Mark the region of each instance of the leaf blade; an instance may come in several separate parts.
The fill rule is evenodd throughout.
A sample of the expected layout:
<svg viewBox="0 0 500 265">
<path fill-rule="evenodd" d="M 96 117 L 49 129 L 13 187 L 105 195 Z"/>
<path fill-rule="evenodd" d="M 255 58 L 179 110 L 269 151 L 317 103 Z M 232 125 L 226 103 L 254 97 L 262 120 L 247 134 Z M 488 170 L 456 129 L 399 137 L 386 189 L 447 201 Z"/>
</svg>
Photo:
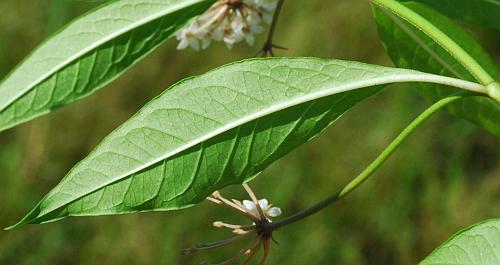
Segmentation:
<svg viewBox="0 0 500 265">
<path fill-rule="evenodd" d="M 390 57 L 397 67 L 408 68 L 449 76 L 454 76 L 469 81 L 476 80 L 463 65 L 433 40 L 425 34 L 412 25 L 374 7 L 374 14 L 381 39 Z M 411 1 L 402 3 L 425 18 L 456 41 L 462 48 L 480 63 L 488 74 L 495 77 L 500 76 L 500 72 L 492 61 L 490 57 L 472 37 L 448 18 L 426 6 L 416 2 Z M 484 128 L 495 135 L 500 136 L 500 105 L 490 98 L 465 98 L 452 104 L 447 108 L 449 112 Z M 425 97 L 434 101 L 456 92 L 456 89 L 439 85 L 427 84 L 421 84 L 422 93 Z"/>
<path fill-rule="evenodd" d="M 123 0 L 110 3 L 77 19 L 43 43 L 0 83 L 0 131 L 47 113 L 56 108 L 87 96 L 115 79 L 171 36 L 192 17 L 204 11 L 214 0 L 151 0 L 139 2 L 130 0 Z"/>
<path fill-rule="evenodd" d="M 41 223 L 57 220 L 66 216 L 113 214 L 144 211 L 181 209 L 192 205 L 202 200 L 213 191 L 231 184 L 241 183 L 256 175 L 276 160 L 319 133 L 356 103 L 377 92 L 378 86 L 395 82 L 431 82 L 446 83 L 463 81 L 409 70 L 367 65 L 359 63 L 311 58 L 275 58 L 248 60 L 231 64 L 209 72 L 201 76 L 181 81 L 150 102 L 128 121 L 113 132 L 90 154 L 72 169 L 64 179 L 42 199 L 38 205 L 13 228 L 26 223 Z M 465 81 L 464 86 L 475 85 Z"/>
<path fill-rule="evenodd" d="M 468 264 L 473 265 L 496 264 L 500 263 L 500 250 L 498 246 L 500 243 L 500 219 L 493 219 L 473 225 L 457 233 L 437 248 L 426 258 L 419 264 L 424 265 L 451 264 Z"/>
<path fill-rule="evenodd" d="M 426 4 L 455 19 L 457 19 L 471 23 L 500 29 L 500 22 L 498 18 L 500 15 L 500 0 L 443 0 L 439 1 L 429 0 L 413 0 Z M 402 0 L 407 2 L 412 0 Z"/>
</svg>

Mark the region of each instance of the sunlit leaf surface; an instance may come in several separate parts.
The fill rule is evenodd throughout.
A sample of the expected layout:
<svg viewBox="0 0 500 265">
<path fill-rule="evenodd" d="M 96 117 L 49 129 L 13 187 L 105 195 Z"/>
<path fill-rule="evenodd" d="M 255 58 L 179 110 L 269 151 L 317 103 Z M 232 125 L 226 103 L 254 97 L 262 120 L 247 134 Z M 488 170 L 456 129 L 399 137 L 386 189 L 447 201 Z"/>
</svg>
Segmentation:
<svg viewBox="0 0 500 265">
<path fill-rule="evenodd" d="M 454 235 L 446 242 L 433 251 L 429 256 L 420 263 L 420 265 L 457 265 L 461 264 L 474 265 L 493 265 L 500 264 L 500 219 L 494 219 L 477 224 L 463 230 Z"/>
<path fill-rule="evenodd" d="M 387 50 L 394 63 L 399 67 L 415 69 L 422 71 L 445 75 L 467 80 L 474 81 L 474 77 L 453 57 L 433 40 L 414 26 L 391 14 L 386 13 L 377 8 L 373 8 L 380 35 Z M 404 4 L 427 19 L 458 43 L 461 47 L 475 58 L 492 77 L 499 77 L 500 73 L 488 55 L 472 37 L 447 17 L 419 3 L 412 2 Z M 486 129 L 495 135 L 500 136 L 500 104 L 488 98 L 482 97 L 475 97 L 471 98 L 465 98 L 450 105 L 448 109 L 451 113 L 470 121 Z M 422 94 L 434 101 L 456 92 L 458 89 L 432 84 L 422 84 Z"/>
<path fill-rule="evenodd" d="M 253 177 L 286 153 L 315 136 L 355 104 L 379 90 L 377 86 L 395 82 L 420 81 L 447 83 L 456 81 L 446 78 L 410 70 L 389 68 L 352 62 L 311 58 L 272 58 L 248 60 L 227 65 L 200 76 L 181 81 L 143 107 L 138 113 L 108 136 L 51 191 L 42 200 L 19 224 L 48 222 L 67 216 L 115 214 L 143 211 L 180 209 L 198 203 L 212 192 L 227 185 L 241 183 Z"/>
<path fill-rule="evenodd" d="M 121 0 L 111 3 L 82 16 L 51 37 L 30 55 L 0 83 L 0 131 L 49 112 L 86 96 L 123 74 L 126 70 L 160 44 L 173 35 L 189 20 L 205 10 L 213 0 L 149 0 L 145 1 Z"/>
</svg>

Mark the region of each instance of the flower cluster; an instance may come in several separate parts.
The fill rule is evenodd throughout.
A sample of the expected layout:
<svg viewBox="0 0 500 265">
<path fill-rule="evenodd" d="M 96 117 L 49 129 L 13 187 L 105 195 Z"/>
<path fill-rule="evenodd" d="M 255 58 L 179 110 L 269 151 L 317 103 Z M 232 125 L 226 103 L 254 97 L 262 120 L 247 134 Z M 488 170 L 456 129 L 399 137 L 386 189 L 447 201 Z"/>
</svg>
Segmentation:
<svg viewBox="0 0 500 265">
<path fill-rule="evenodd" d="M 212 40 L 217 41 L 224 41 L 228 48 L 232 48 L 235 43 L 246 41 L 249 45 L 253 45 L 254 41 L 254 35 L 263 32 L 262 22 L 270 23 L 272 21 L 273 13 L 277 5 L 277 0 L 219 0 L 203 14 L 195 19 L 177 34 L 177 38 L 179 42 L 177 49 L 184 49 L 190 46 L 195 50 L 205 49 L 209 46 Z"/>
<path fill-rule="evenodd" d="M 259 264 L 264 264 L 269 254 L 270 243 L 272 239 L 272 235 L 273 229 L 265 225 L 272 222 L 270 218 L 281 215 L 281 209 L 273 206 L 265 199 L 258 200 L 253 192 L 247 184 L 242 185 L 252 200 L 244 200 L 242 201 L 225 199 L 219 192 L 215 192 L 206 199 L 217 204 L 231 209 L 248 218 L 252 221 L 252 225 L 238 225 L 225 223 L 221 221 L 217 221 L 213 223 L 213 227 L 231 229 L 236 236 L 224 240 L 206 244 L 201 244 L 191 248 L 185 249 L 185 253 L 192 253 L 197 251 L 218 248 L 232 244 L 253 236 L 253 238 L 246 247 L 238 251 L 234 256 L 223 262 L 217 264 L 231 264 L 235 263 L 245 256 L 247 256 L 245 261 L 241 264 L 249 264 L 253 259 L 261 246 L 263 247 L 264 253 Z"/>
</svg>

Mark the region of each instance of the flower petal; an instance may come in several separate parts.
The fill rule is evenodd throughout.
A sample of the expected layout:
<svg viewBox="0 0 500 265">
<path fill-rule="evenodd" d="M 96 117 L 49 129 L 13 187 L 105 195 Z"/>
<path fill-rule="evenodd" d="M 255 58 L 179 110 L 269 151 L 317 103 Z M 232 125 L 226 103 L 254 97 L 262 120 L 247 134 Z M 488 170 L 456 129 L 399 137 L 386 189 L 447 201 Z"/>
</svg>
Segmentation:
<svg viewBox="0 0 500 265">
<path fill-rule="evenodd" d="M 242 202 L 244 207 L 249 211 L 252 212 L 256 211 L 256 206 L 254 202 L 252 201 L 247 200 L 243 200 Z"/>
<path fill-rule="evenodd" d="M 267 216 L 268 215 L 271 217 L 276 217 L 282 214 L 282 212 L 280 208 L 278 207 L 274 207 L 270 208 L 267 212 Z"/>
<path fill-rule="evenodd" d="M 263 199 L 259 200 L 259 205 L 261 208 L 261 209 L 265 211 L 267 209 L 268 205 L 269 204 L 267 199 Z"/>
<path fill-rule="evenodd" d="M 183 38 L 184 39 L 181 39 L 177 47 L 178 50 L 181 50 L 187 48 L 189 45 L 189 41 L 187 39 Z"/>
</svg>

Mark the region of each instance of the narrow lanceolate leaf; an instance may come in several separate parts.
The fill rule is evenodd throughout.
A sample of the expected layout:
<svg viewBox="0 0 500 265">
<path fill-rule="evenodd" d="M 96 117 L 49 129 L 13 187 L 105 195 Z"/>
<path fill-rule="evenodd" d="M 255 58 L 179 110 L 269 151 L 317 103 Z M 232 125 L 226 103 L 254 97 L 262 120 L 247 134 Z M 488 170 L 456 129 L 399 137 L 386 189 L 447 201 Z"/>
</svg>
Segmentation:
<svg viewBox="0 0 500 265">
<path fill-rule="evenodd" d="M 187 79 L 175 85 L 146 105 L 134 116 L 104 139 L 91 154 L 73 168 L 61 182 L 25 217 L 16 226 L 28 223 L 43 223 L 70 216 L 116 214 L 143 211 L 180 209 L 196 204 L 214 191 L 231 184 L 242 183 L 259 173 L 271 163 L 317 134 L 356 103 L 378 91 L 376 86 L 394 82 L 417 81 L 427 81 L 480 89 L 485 87 L 473 83 L 407 70 L 374 66 L 353 62 L 307 58 L 257 59 L 230 64 L 198 77 Z"/>
<path fill-rule="evenodd" d="M 181 27 L 193 17 L 206 10 L 213 0 L 121 0 L 114 1 L 79 18 L 51 37 L 30 55 L 0 83 L 0 131 L 49 112 L 54 109 L 72 102 L 88 95 L 116 78 L 169 37 L 176 33 Z"/>
<path fill-rule="evenodd" d="M 468 70 L 431 38 L 412 25 L 391 14 L 374 7 L 374 12 L 380 35 L 387 50 L 394 63 L 399 67 L 416 69 L 422 71 L 455 77 L 471 81 L 475 80 Z M 474 39 L 451 20 L 434 10 L 421 4 L 413 2 L 409 2 L 404 4 L 429 21 L 454 40 L 468 53 L 481 64 L 488 74 L 494 77 L 499 77 L 500 73 L 488 55 Z M 470 121 L 486 129 L 495 135 L 500 136 L 500 105 L 490 98 L 482 97 L 468 97 L 451 104 L 448 109 L 451 113 Z M 423 95 L 434 101 L 456 92 L 456 89 L 439 85 L 421 84 Z"/>
<path fill-rule="evenodd" d="M 453 18 L 471 23 L 500 29 L 500 0 L 438 0 L 440 1 L 432 0 L 412 0 L 428 5 Z M 399 0 L 408 2 L 410 0 Z"/>
<path fill-rule="evenodd" d="M 495 265 L 500 264 L 500 219 L 493 219 L 474 225 L 459 232 L 453 236 L 446 242 L 433 251 L 429 256 L 420 263 L 420 265 L 460 265 L 464 264 L 471 265 Z"/>
</svg>

